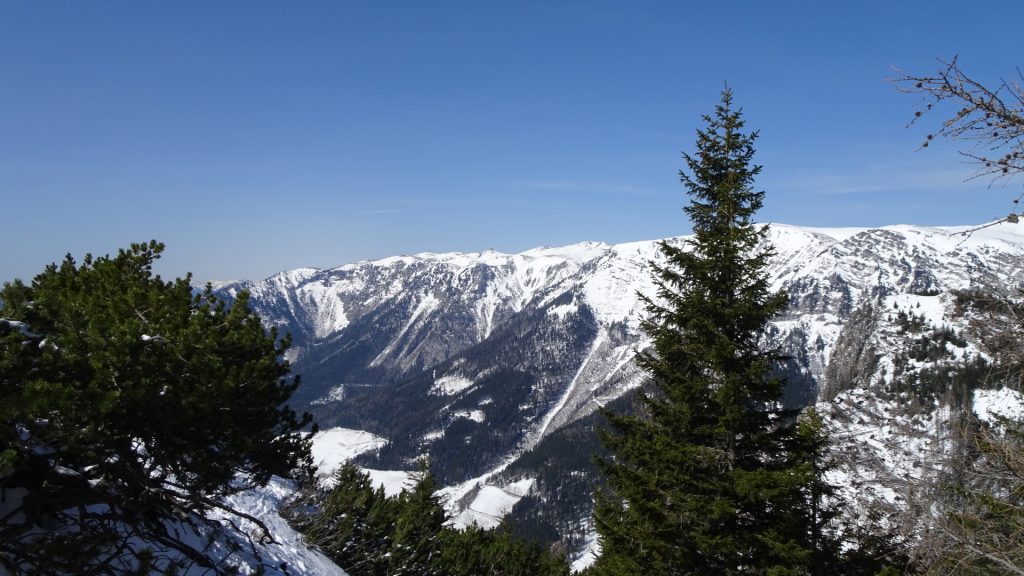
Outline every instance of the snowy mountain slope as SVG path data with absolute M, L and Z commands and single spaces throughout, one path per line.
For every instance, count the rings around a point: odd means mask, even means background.
M 638 326 L 644 310 L 639 294 L 654 295 L 647 263 L 659 258 L 656 241 L 616 244 L 586 243 L 560 248 L 540 248 L 521 253 L 424 254 L 351 264 L 328 270 L 303 269 L 225 288 L 228 296 L 243 288 L 252 292 L 252 304 L 265 319 L 295 335 L 295 370 L 304 377 L 295 401 L 309 406 L 323 426 L 339 425 L 369 430 L 391 441 L 370 464 L 378 468 L 409 469 L 416 456 L 428 452 L 442 481 L 451 486 L 471 483 L 465 494 L 478 494 L 487 487 L 502 489 L 527 478 L 499 477 L 495 474 L 551 436 L 643 382 L 631 359 L 646 343 Z M 820 229 L 771 224 L 769 238 L 777 251 L 768 269 L 774 288 L 789 292 L 791 308 L 774 322 L 771 337 L 794 356 L 785 371 L 790 380 L 786 401 L 799 405 L 889 387 L 929 370 L 935 359 L 902 360 L 922 336 L 906 329 L 907 318 L 919 318 L 932 331 L 963 329 L 966 320 L 957 316 L 952 290 L 1020 286 L 1024 280 L 1024 225 L 1004 223 L 963 236 L 964 228 L 899 227 Z M 962 345 L 942 344 L 959 360 L 984 354 L 969 340 Z
M 597 326 L 591 342 L 569 359 L 571 374 L 550 407 L 557 411 L 540 419 L 530 438 L 586 413 L 603 398 L 612 398 L 637 383 L 627 358 L 642 341 L 638 328 L 643 309 L 637 294 L 654 294 L 646 263 L 658 257 L 656 241 L 614 245 L 586 243 L 560 248 L 542 248 L 512 255 L 493 252 L 466 254 L 422 254 L 351 264 L 328 270 L 301 269 L 280 274 L 263 281 L 232 285 L 226 290 L 232 294 L 243 288 L 252 292 L 252 304 L 265 319 L 290 331 L 296 339 L 296 369 L 304 378 L 300 401 L 324 400 L 330 407 L 346 396 L 343 390 L 387 386 L 429 371 L 447 369 L 445 363 L 487 340 L 516 317 L 534 310 L 547 310 L 544 322 L 570 322 L 585 309 Z M 836 342 L 855 308 L 889 294 L 939 292 L 981 286 L 1013 286 L 1021 282 L 1024 235 L 1023 225 L 1003 224 L 961 237 L 962 228 L 932 228 L 896 226 L 874 229 L 813 229 L 776 224 L 770 226 L 770 239 L 778 252 L 769 270 L 775 287 L 791 293 L 791 309 L 776 322 L 778 338 L 800 349 L 802 367 L 820 387 Z M 548 306 L 561 296 L 559 306 Z

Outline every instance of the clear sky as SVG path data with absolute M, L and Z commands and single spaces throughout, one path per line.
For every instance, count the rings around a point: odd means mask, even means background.
M 918 101 L 887 84 L 893 65 L 914 73 L 935 72 L 941 59 L 959 54 L 962 65 L 981 80 L 994 82 L 1024 64 L 1021 42 L 1024 1 L 952 1 L 584 1 L 490 2 L 78 1 L 0 0 L 0 279 L 29 278 L 63 255 L 104 254 L 153 237 L 169 245 L 159 271 L 170 277 L 193 271 L 198 280 L 257 278 L 300 266 L 328 267 L 396 254 L 494 249 L 507 252 L 593 240 L 615 243 L 689 233 L 678 176 L 681 151 L 691 149 L 701 114 L 711 111 L 727 81 L 751 128 L 760 129 L 757 161 L 765 166 L 758 185 L 768 193 L 761 220 L 812 226 L 934 225 L 978 223 L 1007 214 L 1020 183 L 963 182 L 972 172 L 950 144 L 917 151 L 928 126 L 906 128 Z

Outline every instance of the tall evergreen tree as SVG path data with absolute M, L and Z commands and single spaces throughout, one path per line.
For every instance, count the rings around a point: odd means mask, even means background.
M 766 240 L 767 228 L 752 221 L 765 195 L 752 187 L 761 167 L 753 164 L 755 133 L 745 133 L 740 111 L 733 108 L 732 93 L 726 88 L 713 116 L 705 115 L 706 128 L 699 131 L 694 155 L 683 154 L 688 169 L 679 173 L 692 201 L 684 210 L 692 218 L 694 235 L 681 246 L 665 240 L 660 247 L 665 262 L 651 264 L 658 298 L 645 300 L 647 315 L 642 326 L 653 341 L 653 349 L 640 354 L 638 363 L 650 375 L 650 392 L 640 393 L 638 415 L 605 414 L 611 424 L 601 437 L 614 456 L 598 461 L 608 480 L 609 490 L 598 495 L 595 517 L 602 553 L 593 570 L 600 574 L 810 574 L 821 549 L 819 511 L 813 505 L 823 490 L 815 468 L 822 442 L 818 428 L 799 429 L 795 412 L 782 409 L 783 382 L 771 374 L 783 357 L 778 350 L 766 348 L 764 335 L 769 320 L 787 307 L 786 294 L 771 291 L 766 269 L 774 250 Z

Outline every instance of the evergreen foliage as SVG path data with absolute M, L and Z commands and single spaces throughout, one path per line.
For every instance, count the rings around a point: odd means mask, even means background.
M 265 331 L 242 293 L 230 309 L 208 289 L 195 296 L 188 278 L 165 282 L 151 271 L 164 246 L 154 241 L 120 251 L 116 257 L 86 257 L 79 266 L 69 255 L 60 265 L 50 265 L 28 285 L 18 281 L 6 284 L 0 292 L 0 536 L 0 564 L 13 573 L 121 574 L 128 567 L 156 571 L 175 571 L 175 555 L 217 572 L 221 569 L 172 530 L 168 519 L 204 524 L 203 512 L 216 508 L 239 514 L 222 505 L 221 497 L 255 486 L 309 463 L 308 443 L 298 432 L 310 422 L 285 405 L 299 382 L 280 359 L 289 342 Z M 138 542 L 149 542 L 172 555 L 139 549 Z M 199 533 L 217 527 L 212 521 Z
M 822 502 L 829 489 L 821 476 L 825 438 L 813 421 L 798 425 L 796 412 L 782 409 L 783 381 L 770 375 L 783 359 L 779 351 L 763 348 L 767 322 L 788 306 L 785 293 L 771 292 L 765 268 L 773 252 L 766 240 L 767 229 L 751 221 L 765 195 L 752 187 L 760 167 L 752 164 L 756 133 L 745 134 L 740 112 L 732 108 L 732 91 L 725 90 L 713 116 L 704 116 L 707 128 L 699 130 L 695 155 L 683 154 L 689 171 L 679 173 L 692 201 L 684 210 L 693 222 L 694 237 L 683 246 L 662 242 L 663 264 L 651 263 L 659 297 L 645 300 L 648 315 L 642 326 L 653 341 L 653 350 L 642 352 L 637 361 L 650 376 L 652 392 L 641 394 L 639 415 L 628 416 L 605 412 L 611 427 L 601 437 L 614 456 L 598 461 L 611 489 L 599 493 L 594 517 L 603 553 L 593 568 L 595 574 L 808 574 L 834 570 L 838 549 L 825 530 L 833 513 Z
M 413 575 L 418 576 L 472 576 L 485 574 L 503 576 L 568 576 L 568 567 L 563 558 L 546 551 L 536 544 L 517 539 L 504 529 L 486 530 L 476 527 L 458 531 L 444 525 L 448 519 L 440 500 L 435 494 L 438 487 L 433 476 L 422 466 L 415 484 L 396 497 L 386 498 L 382 488 L 374 489 L 368 477 L 353 464 L 347 463 L 334 476 L 335 486 L 325 493 L 313 491 L 293 502 L 287 511 L 293 526 L 304 534 L 307 541 L 320 549 L 353 576 Z

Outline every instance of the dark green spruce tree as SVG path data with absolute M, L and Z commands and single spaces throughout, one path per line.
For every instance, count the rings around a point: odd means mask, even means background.
M 827 510 L 819 504 L 829 487 L 820 478 L 822 438 L 819 426 L 799 426 L 798 412 L 782 408 L 783 382 L 771 374 L 785 357 L 776 349 L 766 348 L 765 333 L 769 321 L 787 307 L 787 295 L 771 291 L 766 268 L 774 250 L 766 240 L 767 228 L 752 222 L 765 194 L 752 186 L 761 167 L 753 164 L 755 133 L 745 133 L 740 111 L 733 108 L 732 93 L 726 88 L 713 115 L 703 117 L 707 127 L 698 131 L 695 154 L 683 154 L 688 169 L 679 173 L 692 201 L 684 209 L 692 220 L 694 235 L 681 246 L 665 240 L 660 246 L 664 261 L 651 264 L 658 297 L 645 300 L 647 316 L 642 324 L 654 347 L 640 354 L 638 363 L 650 376 L 649 392 L 640 393 L 637 415 L 606 414 L 611 426 L 601 436 L 613 456 L 597 462 L 607 477 L 608 489 L 598 495 L 595 518 L 602 554 L 593 568 L 596 574 L 720 575 L 731 574 L 812 574 L 829 567 L 838 547 L 823 533 Z

